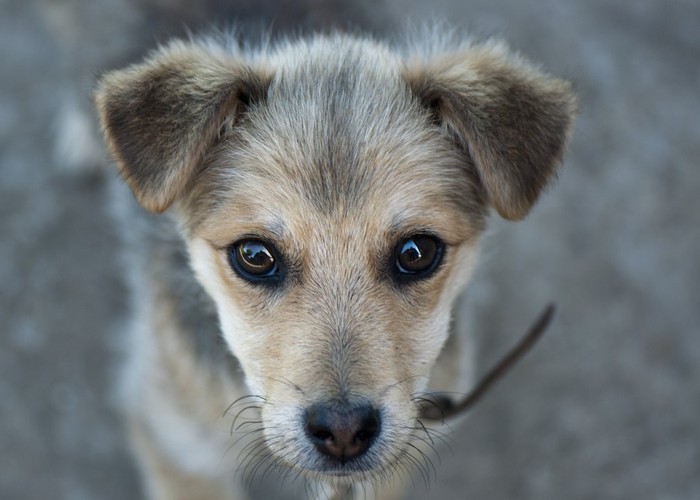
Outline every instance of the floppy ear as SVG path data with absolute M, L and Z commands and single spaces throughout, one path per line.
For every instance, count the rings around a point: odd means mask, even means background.
M 529 211 L 543 188 L 550 180 L 561 158 L 570 134 L 576 111 L 576 99 L 568 82 L 544 75 L 517 56 L 511 55 L 503 45 L 490 43 L 485 45 L 468 47 L 449 53 L 432 57 L 428 60 L 406 65 L 406 78 L 414 93 L 435 115 L 436 119 L 471 157 L 491 203 L 505 219 L 515 220 L 523 218 Z
M 233 56 L 213 52 L 203 46 L 178 41 L 170 44 L 156 51 L 144 62 L 119 71 L 108 73 L 99 82 L 95 98 L 104 135 L 120 171 L 143 206 L 152 211 L 159 212 L 166 210 L 181 193 L 200 165 L 208 149 L 216 140 L 220 127 L 249 101 L 261 97 L 267 85 L 265 79 Z

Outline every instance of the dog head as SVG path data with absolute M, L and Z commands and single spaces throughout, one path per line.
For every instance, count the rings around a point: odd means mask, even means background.
M 280 461 L 300 471 L 353 479 L 380 476 L 403 460 L 413 438 L 417 415 L 416 394 L 424 390 L 431 369 L 447 337 L 452 304 L 469 279 L 489 207 L 511 220 L 524 217 L 553 175 L 565 147 L 575 111 L 575 101 L 568 83 L 543 75 L 498 44 L 466 45 L 400 52 L 374 42 L 339 35 L 284 43 L 271 50 L 245 53 L 211 41 L 175 42 L 158 50 L 142 64 L 104 76 L 95 96 L 106 138 L 120 171 L 143 206 L 158 213 L 172 207 L 180 221 L 196 275 L 217 305 L 224 339 L 243 367 L 249 389 L 267 400 L 261 412 L 267 444 Z

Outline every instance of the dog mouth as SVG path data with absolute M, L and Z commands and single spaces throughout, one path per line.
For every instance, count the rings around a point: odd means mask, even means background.
M 272 446 L 270 450 L 280 470 L 287 470 L 313 481 L 342 481 L 340 483 L 372 481 L 386 475 L 388 471 L 393 470 L 393 464 L 376 456 L 365 456 L 340 463 L 319 455 L 315 450 L 308 449 L 304 450 L 295 457 L 289 457 L 282 454 Z
M 303 472 L 311 475 L 354 480 L 358 478 L 363 479 L 377 475 L 386 469 L 386 465 L 370 463 L 354 462 L 343 465 L 322 465 L 317 468 L 306 468 L 302 469 Z

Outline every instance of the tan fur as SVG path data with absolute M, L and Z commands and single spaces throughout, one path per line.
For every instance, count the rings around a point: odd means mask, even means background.
M 267 49 L 243 51 L 222 40 L 177 41 L 157 51 L 142 64 L 104 76 L 95 98 L 106 138 L 120 170 L 143 206 L 158 213 L 174 204 L 173 214 L 197 281 L 184 286 L 167 274 L 184 272 L 161 241 L 151 255 L 152 272 L 134 336 L 128 386 L 132 431 L 153 498 L 216 498 L 241 494 L 224 480 L 226 448 L 233 446 L 243 482 L 261 470 L 302 475 L 342 492 L 350 485 L 388 484 L 424 461 L 431 437 L 418 416 L 418 397 L 436 380 L 444 391 L 462 386 L 466 343 L 450 333 L 451 309 L 473 269 L 489 205 L 510 220 L 524 217 L 554 174 L 570 132 L 576 102 L 567 83 L 542 74 L 499 44 L 474 45 L 425 40 L 421 49 L 396 49 L 362 38 L 336 35 L 284 42 Z M 376 409 L 381 425 L 368 450 L 348 464 L 333 464 L 313 447 L 305 430 L 310 408 L 331 402 L 345 412 L 362 404 Z M 275 247 L 286 273 L 275 287 L 248 281 L 232 269 L 228 251 L 233 243 L 253 237 Z M 393 261 L 399 241 L 420 234 L 436 235 L 446 248 L 440 266 L 424 280 L 400 282 Z M 194 350 L 201 326 L 219 322 L 228 355 L 214 362 Z M 204 312 L 210 300 L 218 318 Z M 201 288 L 206 299 L 189 300 Z M 379 490 L 379 498 L 390 498 L 389 490 Z

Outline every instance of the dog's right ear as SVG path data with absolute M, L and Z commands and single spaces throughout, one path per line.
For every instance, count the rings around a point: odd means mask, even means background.
M 216 141 L 220 128 L 241 113 L 247 103 L 261 99 L 270 80 L 233 56 L 210 51 L 204 46 L 178 41 L 159 49 L 144 62 L 119 71 L 108 73 L 100 81 L 95 95 L 95 99 L 104 135 L 120 171 L 142 205 L 153 212 L 161 212 L 167 209 L 181 193 L 200 165 L 209 147 Z

